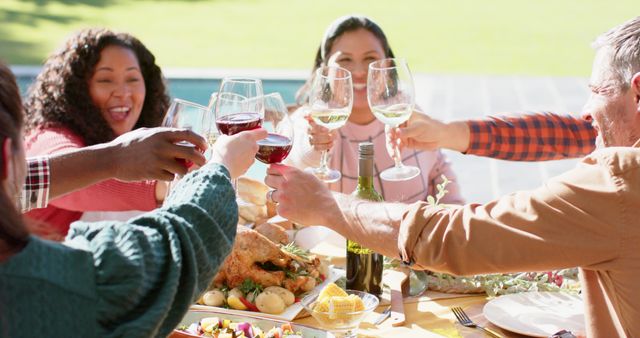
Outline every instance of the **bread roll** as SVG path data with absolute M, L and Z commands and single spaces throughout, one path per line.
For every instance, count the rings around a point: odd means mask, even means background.
M 238 207 L 239 217 L 247 222 L 243 224 L 254 223 L 258 224 L 267 219 L 267 213 L 266 206 L 262 205 L 244 204 L 239 204 Z
M 262 183 L 256 180 L 248 178 L 243 176 L 243 177 L 238 178 L 237 188 L 238 190 L 238 195 L 245 201 L 255 205 L 263 206 L 267 204 L 266 195 L 269 187 Z M 266 215 L 266 208 L 265 213 Z

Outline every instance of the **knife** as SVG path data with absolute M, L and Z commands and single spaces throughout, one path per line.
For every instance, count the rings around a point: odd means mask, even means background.
M 387 275 L 387 284 L 389 285 L 391 294 L 391 312 L 390 317 L 392 326 L 402 326 L 405 322 L 405 318 L 403 298 L 403 285 L 408 281 L 409 273 L 409 268 L 402 266 L 401 266 L 388 270 Z

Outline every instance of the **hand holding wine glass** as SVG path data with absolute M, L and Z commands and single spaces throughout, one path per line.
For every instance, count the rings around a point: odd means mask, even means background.
M 210 114 L 207 108 L 198 104 L 184 100 L 175 98 L 172 102 L 163 121 L 162 125 L 168 127 L 181 128 L 188 129 L 206 138 L 208 131 L 208 126 L 207 119 Z M 193 166 L 193 162 L 180 158 L 176 158 L 176 161 L 182 163 L 185 167 L 190 168 Z M 181 146 L 196 148 L 194 144 L 184 141 L 176 143 Z M 203 149 L 199 151 L 205 151 Z
M 349 71 L 343 68 L 332 66 L 321 66 L 316 71 L 315 76 L 309 97 L 309 115 L 314 123 L 330 130 L 334 130 L 344 126 L 350 115 L 353 103 L 353 87 L 351 75 Z M 329 183 L 338 181 L 341 177 L 341 172 L 328 168 L 328 150 L 323 150 L 321 154 L 321 160 L 319 168 L 307 168 L 306 170 L 312 173 L 322 181 Z
M 415 101 L 414 86 L 413 80 L 407 64 L 403 59 L 388 58 L 374 62 L 369 65 L 367 84 L 367 94 L 370 107 L 375 117 L 389 127 L 396 127 L 408 120 L 412 113 Z M 400 181 L 412 179 L 420 174 L 420 169 L 413 166 L 404 166 L 400 151 L 396 143 L 394 150 L 395 154 L 394 158 L 395 166 L 381 172 L 380 177 L 388 181 Z
M 260 128 L 264 117 L 264 104 L 262 82 L 258 79 L 229 77 L 223 79 L 217 96 L 215 99 L 214 110 L 215 123 L 219 132 L 224 135 L 231 136 L 241 132 Z M 240 204 L 249 204 L 237 196 L 237 202 Z M 233 182 L 237 194 L 237 183 L 235 179 Z
M 231 136 L 223 135 L 217 141 L 212 148 L 211 161 L 222 164 L 229 170 L 232 180 L 236 179 L 240 176 L 244 174 L 253 163 L 258 149 L 258 141 L 267 137 L 267 131 L 261 128 L 240 132 Z

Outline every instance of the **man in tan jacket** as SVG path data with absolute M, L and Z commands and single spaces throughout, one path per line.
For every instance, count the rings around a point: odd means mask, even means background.
M 590 83 L 591 93 L 583 112 L 598 132 L 597 144 L 599 149 L 586 157 L 573 170 L 552 179 L 538 189 L 514 193 L 483 205 L 473 204 L 445 209 L 430 207 L 424 201 L 409 205 L 394 203 L 377 203 L 358 200 L 346 195 L 332 192 L 312 176 L 290 167 L 275 164 L 269 168 L 266 183 L 277 190 L 270 195 L 277 204 L 280 215 L 303 224 L 323 224 L 360 243 L 388 256 L 400 258 L 414 267 L 461 275 L 498 272 L 538 271 L 580 266 L 588 337 L 640 337 L 640 292 L 637 284 L 640 279 L 640 200 L 640 17 L 636 17 L 600 36 L 595 43 L 596 54 Z

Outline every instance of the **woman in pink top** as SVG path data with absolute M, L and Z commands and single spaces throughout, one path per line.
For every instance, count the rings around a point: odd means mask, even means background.
M 117 33 L 104 29 L 86 29 L 77 33 L 67 40 L 61 48 L 47 59 L 41 72 L 30 89 L 26 102 L 27 122 L 27 133 L 25 145 L 28 156 L 33 156 L 58 153 L 86 146 L 110 141 L 116 137 L 137 128 L 159 126 L 169 104 L 169 100 L 160 68 L 156 65 L 154 55 L 138 40 L 127 33 Z M 47 227 L 53 237 L 66 235 L 71 222 L 78 220 L 87 211 L 152 210 L 162 202 L 166 191 L 166 183 L 157 181 L 125 182 L 111 179 L 52 200 L 47 208 L 30 211 L 26 215 Z
M 305 132 L 296 134 L 294 147 L 286 163 L 302 168 L 319 166 L 320 160 L 320 152 L 324 149 L 330 149 L 330 167 L 342 172 L 342 179 L 329 185 L 333 191 L 351 193 L 357 185 L 358 143 L 366 141 L 374 143 L 375 160 L 374 169 L 376 190 L 388 201 L 413 202 L 426 199 L 427 195 L 435 195 L 436 185 L 442 182 L 442 174 L 452 181 L 447 187 L 448 192 L 441 202 L 445 203 L 458 204 L 463 202 L 454 174 L 447 159 L 439 150 L 429 151 L 403 150 L 402 155 L 404 164 L 420 167 L 422 174 L 408 181 L 391 182 L 383 181 L 379 176 L 380 172 L 394 165 L 386 150 L 385 125 L 376 119 L 368 105 L 366 84 L 367 80 L 368 66 L 373 61 L 394 56 L 383 31 L 376 23 L 364 16 L 346 16 L 338 19 L 330 25 L 317 52 L 313 70 L 332 60 L 350 71 L 353 79 L 354 97 L 352 112 L 345 126 L 335 131 L 329 132 L 324 128 L 313 123 L 304 105 L 293 114 L 297 129 Z M 306 103 L 312 79 L 309 79 L 305 85 L 299 90 L 297 100 L 302 105 Z

